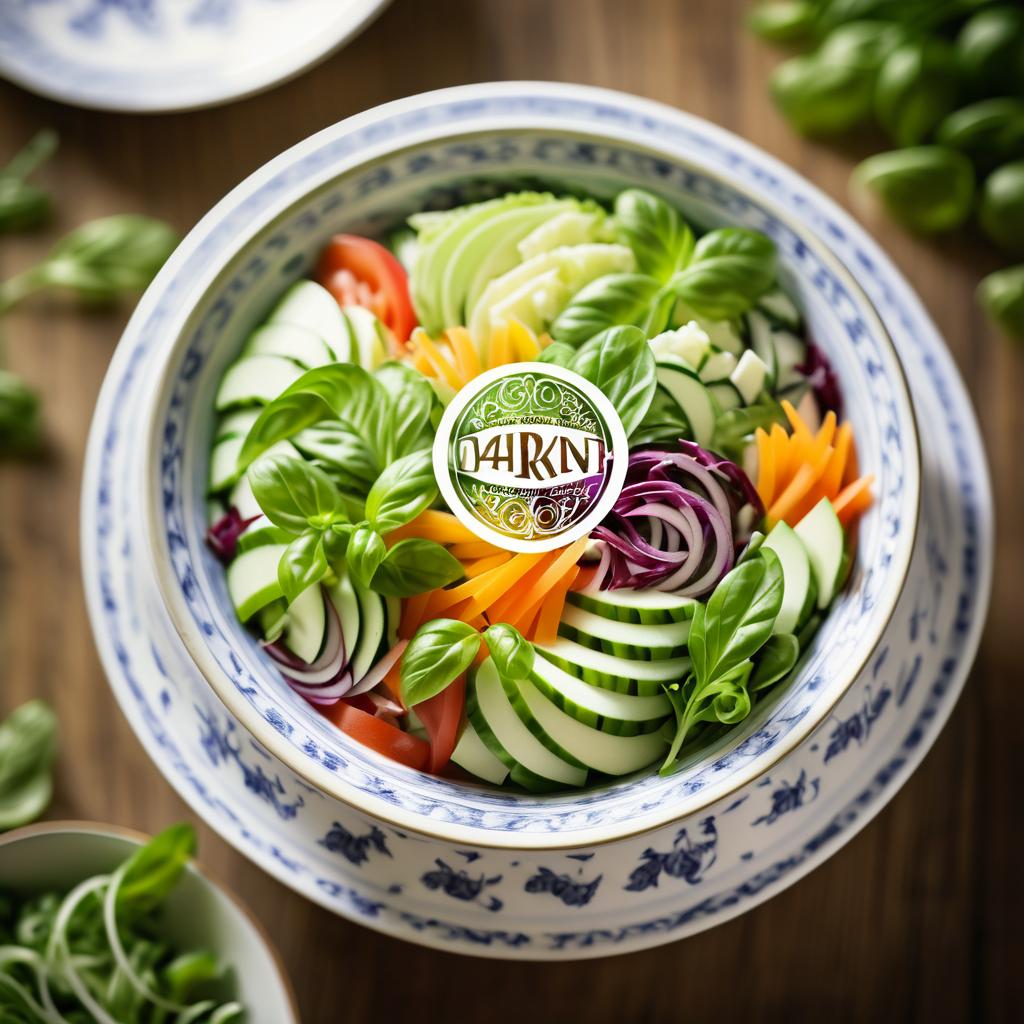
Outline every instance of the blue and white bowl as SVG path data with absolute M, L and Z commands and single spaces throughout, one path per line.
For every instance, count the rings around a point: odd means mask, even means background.
M 154 283 L 127 331 L 129 347 L 144 333 L 154 391 L 147 404 L 153 410 L 137 470 L 156 575 L 167 611 L 196 665 L 233 715 L 261 745 L 308 783 L 379 823 L 446 843 L 516 850 L 580 849 L 624 839 L 698 814 L 759 776 L 791 751 L 825 719 L 868 661 L 895 607 L 910 563 L 918 517 L 920 472 L 915 422 L 900 363 L 874 307 L 819 235 L 782 211 L 773 201 L 704 157 L 700 144 L 688 149 L 666 134 L 654 104 L 627 118 L 598 117 L 581 126 L 579 112 L 634 101 L 578 87 L 507 85 L 462 89 L 354 117 L 301 143 L 252 176 L 199 224 Z M 273 665 L 234 616 L 221 567 L 206 549 L 204 494 L 215 388 L 223 370 L 281 290 L 308 270 L 325 239 L 338 229 L 373 234 L 438 198 L 455 204 L 469 184 L 513 185 L 524 179 L 566 184 L 608 197 L 629 184 L 657 189 L 701 225 L 736 224 L 760 229 L 776 240 L 784 282 L 805 312 L 811 334 L 836 366 L 856 436 L 862 470 L 876 475 L 876 503 L 861 522 L 856 568 L 795 679 L 735 730 L 667 779 L 650 772 L 580 793 L 537 797 L 460 784 L 409 770 L 346 738 L 285 686 Z

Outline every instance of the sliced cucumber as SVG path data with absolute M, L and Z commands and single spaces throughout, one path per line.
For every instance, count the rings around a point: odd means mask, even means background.
M 250 336 L 243 350 L 243 356 L 269 355 L 292 359 L 306 369 L 318 367 L 335 361 L 333 352 L 326 344 L 321 337 L 306 328 L 287 323 L 268 323 L 254 331 Z
M 515 709 L 531 733 L 552 752 L 559 751 L 562 757 L 568 756 L 605 775 L 624 775 L 648 766 L 664 754 L 666 742 L 657 731 L 634 736 L 619 736 L 600 731 L 580 722 L 560 709 L 543 695 L 530 680 L 508 681 L 505 686 L 516 686 L 520 698 L 515 705 Z
M 737 366 L 737 358 L 731 352 L 719 351 L 713 351 L 705 358 L 699 369 L 699 376 L 702 381 L 709 384 L 728 379 Z
M 471 721 L 467 721 L 450 759 L 473 776 L 496 785 L 502 785 L 509 774 L 509 768 L 482 742 Z
M 387 360 L 387 344 L 382 324 L 374 314 L 368 310 L 357 306 L 345 306 L 343 312 L 355 343 L 355 356 L 353 360 L 368 371 L 372 371 Z
M 360 620 L 358 639 L 354 648 L 350 648 L 351 654 L 351 671 L 355 682 L 361 680 L 377 659 L 385 633 L 385 613 L 384 598 L 379 594 L 364 588 L 353 580 L 352 584 L 359 602 Z
M 810 562 L 803 544 L 792 528 L 784 522 L 779 522 L 772 528 L 760 547 L 772 550 L 778 557 L 782 567 L 784 587 L 782 605 L 773 627 L 773 633 L 796 633 L 805 616 L 813 606 L 813 588 Z
M 294 361 L 277 356 L 261 355 L 241 358 L 230 366 L 222 378 L 215 402 L 218 412 L 240 405 L 267 404 L 276 397 L 302 375 L 303 371 Z
M 671 711 L 671 704 L 665 695 L 633 696 L 589 684 L 538 654 L 529 680 L 555 705 L 581 722 L 593 728 L 616 735 L 629 736 L 652 731 L 660 726 Z
M 589 684 L 621 693 L 648 697 L 663 694 L 663 683 L 682 682 L 690 670 L 690 659 L 686 657 L 652 660 L 630 659 L 607 653 L 560 636 L 553 644 L 536 647 L 547 659 Z
M 286 545 L 295 538 L 286 531 L 268 522 L 262 515 L 258 520 L 250 525 L 238 538 L 237 547 L 238 552 L 243 552 L 251 549 L 269 544 L 282 544 Z
M 226 573 L 228 589 L 239 619 L 244 622 L 263 607 L 282 596 L 283 591 L 278 579 L 278 565 L 286 545 L 265 545 L 240 554 L 228 565 Z
M 342 571 L 336 580 L 327 589 L 328 595 L 338 616 L 347 659 L 351 665 L 353 653 L 358 643 L 361 630 L 361 609 L 359 600 L 352 582 L 346 572 Z M 359 682 L 358 677 L 353 676 L 353 682 Z
M 740 359 L 730 377 L 730 381 L 736 388 L 740 395 L 744 405 L 749 405 L 754 403 L 766 386 L 768 375 L 768 368 L 764 361 L 752 350 L 747 350 Z
M 246 475 L 241 475 L 237 481 L 228 498 L 228 505 L 235 508 L 242 519 L 249 519 L 262 515 L 262 510 L 255 497 Z
M 724 412 L 739 408 L 745 404 L 742 395 L 733 383 L 727 380 L 708 385 L 708 390 L 716 402 L 719 409 Z
M 551 752 L 523 723 L 509 701 L 493 661 L 487 658 L 472 676 L 467 693 L 467 713 L 481 739 L 494 755 L 510 768 L 513 779 L 529 788 L 548 788 L 559 785 L 579 787 L 586 783 L 587 773 L 582 764 L 572 764 Z M 516 770 L 521 767 L 525 773 Z
M 690 620 L 653 625 L 617 622 L 572 605 L 565 605 L 559 632 L 587 646 L 623 657 L 635 658 L 663 659 L 683 656 L 690 629 Z M 573 631 L 573 635 L 561 632 L 563 628 Z
M 746 315 L 751 347 L 767 368 L 768 386 L 774 389 L 777 378 L 777 366 L 774 341 L 770 323 L 764 315 L 755 310 L 751 310 Z
M 773 320 L 792 330 L 798 330 L 801 323 L 801 316 L 798 308 L 791 298 L 781 289 L 776 289 L 761 296 L 756 305 Z
M 322 648 L 326 631 L 326 614 L 323 591 L 319 584 L 314 584 L 301 593 L 288 607 L 285 628 L 285 641 L 288 648 L 298 657 L 310 664 L 316 659 Z
M 322 339 L 334 355 L 335 361 L 346 362 L 355 361 L 347 323 L 336 300 L 324 287 L 311 280 L 304 280 L 296 283 L 286 292 L 267 318 L 267 324 L 285 323 L 305 328 Z
M 657 364 L 657 377 L 659 385 L 671 396 L 688 421 L 694 440 L 703 447 L 709 446 L 713 438 L 716 416 L 714 405 L 706 388 L 694 372 L 685 366 L 682 362 L 664 361 Z
M 209 493 L 216 493 L 232 487 L 240 476 L 238 461 L 246 435 L 236 435 L 227 437 L 217 442 L 211 450 L 208 489 Z
M 823 609 L 829 606 L 845 574 L 845 533 L 831 503 L 827 498 L 823 498 L 813 509 L 802 518 L 795 528 L 795 532 L 806 548 L 817 589 L 817 608 Z
M 654 624 L 687 620 L 693 617 L 697 604 L 695 599 L 650 589 L 617 588 L 603 591 L 570 591 L 567 596 L 568 603 L 617 621 Z
M 214 441 L 218 442 L 227 438 L 239 436 L 243 438 L 247 435 L 260 414 L 261 409 L 255 408 L 246 408 L 231 412 L 221 418 L 214 432 Z
M 776 358 L 776 368 L 775 387 L 780 390 L 799 384 L 805 383 L 807 377 L 796 368 L 806 361 L 806 344 L 803 339 L 786 331 L 776 331 L 772 335 Z

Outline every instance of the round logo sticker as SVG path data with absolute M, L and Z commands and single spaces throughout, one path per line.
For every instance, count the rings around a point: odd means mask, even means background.
M 509 550 L 542 552 L 566 545 L 587 533 L 603 519 L 617 498 L 627 472 L 628 442 L 620 418 L 608 398 L 594 385 L 576 373 L 555 365 L 534 362 L 505 365 L 477 376 L 457 394 L 443 414 L 433 448 L 434 469 L 441 493 L 458 519 L 482 539 Z

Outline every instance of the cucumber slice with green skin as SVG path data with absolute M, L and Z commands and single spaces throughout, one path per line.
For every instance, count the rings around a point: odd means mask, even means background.
M 796 633 L 809 607 L 813 603 L 811 566 L 805 547 L 793 529 L 784 522 L 779 522 L 771 530 L 761 546 L 771 550 L 778 556 L 782 569 L 784 586 L 782 604 L 773 626 L 773 633 Z
M 360 603 L 352 582 L 344 570 L 338 576 L 336 580 L 327 587 L 328 598 L 332 603 L 338 616 L 347 659 L 350 665 L 361 633 L 362 615 Z M 353 685 L 358 679 L 353 675 Z
M 690 629 L 690 620 L 653 625 L 617 622 L 573 605 L 567 605 L 563 612 L 561 625 L 576 632 L 580 643 L 620 656 L 659 659 L 684 656 Z
M 700 366 L 699 376 L 702 381 L 707 384 L 728 379 L 739 363 L 737 359 L 731 352 L 715 351 L 708 354 Z
M 473 776 L 498 786 L 504 783 L 509 774 L 509 768 L 483 743 L 471 721 L 467 721 L 450 759 Z
M 776 358 L 776 353 L 771 325 L 765 316 L 756 310 L 752 310 L 745 314 L 749 333 L 750 346 L 767 368 L 767 383 L 769 388 L 774 389 L 776 385 L 778 368 Z
M 246 437 L 262 410 L 255 408 L 248 408 L 232 412 L 222 417 L 217 426 L 214 435 L 215 443 L 231 437 Z
M 747 350 L 740 359 L 730 377 L 730 381 L 735 387 L 740 396 L 742 405 L 749 405 L 754 403 L 766 386 L 768 381 L 768 368 L 764 361 L 752 350 Z
M 694 372 L 680 362 L 659 361 L 657 365 L 657 379 L 660 386 L 666 390 L 683 413 L 690 426 L 693 439 L 703 447 L 709 446 L 713 438 L 716 418 L 716 411 L 711 397 L 707 389 Z
M 762 296 L 757 303 L 757 307 L 773 321 L 791 330 L 799 330 L 801 323 L 801 313 L 791 298 L 781 289 L 775 289 Z
M 376 316 L 368 310 L 357 306 L 345 306 L 342 311 L 348 323 L 351 336 L 354 340 L 355 357 L 352 359 L 370 373 L 387 360 L 387 344 L 382 325 Z
M 628 774 L 646 767 L 664 755 L 667 744 L 658 731 L 628 737 L 609 734 L 585 725 L 560 709 L 543 695 L 530 680 L 504 681 L 507 693 L 513 686 L 519 693 L 513 705 L 525 725 L 549 750 L 563 758 L 569 757 L 603 774 L 615 776 Z
M 588 684 L 538 654 L 529 678 L 539 691 L 556 706 L 579 721 L 593 728 L 619 736 L 631 736 L 653 731 L 660 727 L 672 710 L 670 702 L 664 694 L 652 696 L 632 696 Z
M 398 631 L 401 615 L 401 600 L 393 596 L 383 596 L 386 626 L 385 633 L 385 641 L 383 645 L 383 650 L 390 650 L 398 643 Z
M 268 323 L 254 331 L 249 337 L 243 349 L 242 356 L 270 355 L 291 359 L 307 369 L 311 369 L 334 362 L 334 354 L 321 337 L 306 328 L 286 323 Z
M 215 402 L 216 409 L 220 411 L 243 405 L 266 404 L 274 399 L 303 374 L 303 370 L 294 361 L 276 356 L 264 356 L 241 357 L 230 366 L 222 378 Z
M 579 763 L 569 763 L 553 753 L 533 735 L 511 706 L 493 661 L 488 657 L 471 677 L 467 693 L 467 709 L 469 717 L 481 739 L 494 755 L 509 767 L 512 779 L 529 789 L 548 789 L 563 786 L 579 787 L 585 784 L 588 771 Z
M 663 684 L 683 681 L 690 671 L 691 663 L 687 657 L 658 660 L 644 660 L 623 658 L 594 649 L 561 636 L 553 644 L 537 647 L 547 660 L 589 684 L 629 695 L 648 697 L 664 694 Z
M 803 339 L 786 331 L 775 331 L 772 336 L 776 359 L 775 387 L 780 390 L 806 382 L 806 377 L 796 367 L 805 363 L 807 346 Z
M 720 410 L 724 412 L 739 408 L 745 404 L 743 396 L 732 382 L 725 380 L 708 385 L 708 390 Z
M 266 324 L 284 323 L 304 328 L 321 338 L 334 355 L 334 361 L 351 362 L 355 360 L 347 324 L 337 301 L 322 285 L 310 280 L 302 280 L 291 286 L 271 312 L 267 319 Z
M 261 634 L 266 642 L 273 643 L 279 640 L 287 623 L 287 614 L 288 608 L 287 601 L 282 597 L 260 609 L 255 617 L 255 621 Z
M 817 607 L 822 610 L 829 606 L 845 575 L 846 566 L 845 547 L 845 533 L 831 503 L 827 498 L 823 498 L 813 509 L 804 516 L 794 529 L 797 536 L 803 543 L 809 559 L 812 573 L 817 586 Z
M 265 516 L 253 523 L 238 537 L 237 548 L 238 554 L 268 544 L 286 545 L 293 540 L 295 536 L 280 528 L 267 522 Z
M 353 580 L 352 585 L 359 602 L 360 618 L 358 640 L 353 648 L 347 648 L 350 652 L 350 664 L 354 683 L 358 683 L 375 663 L 385 635 L 385 614 L 384 597 L 361 586 Z
M 241 475 L 231 492 L 228 499 L 228 506 L 235 508 L 242 519 L 250 519 L 263 514 L 262 509 L 256 500 L 246 475 Z
M 616 588 L 598 591 L 570 591 L 567 597 L 568 603 L 613 620 L 641 624 L 661 624 L 692 619 L 698 602 L 694 599 L 651 589 Z
M 217 493 L 233 486 L 237 481 L 240 475 L 238 460 L 245 440 L 244 436 L 234 435 L 217 442 L 211 451 L 208 493 Z
M 263 607 L 282 597 L 283 592 L 278 579 L 278 565 L 286 545 L 265 545 L 239 555 L 227 567 L 226 574 L 228 589 L 239 619 L 244 622 Z
M 206 514 L 208 524 L 214 524 L 226 514 L 227 510 L 222 501 L 218 498 L 208 498 L 206 504 Z
M 288 608 L 284 635 L 286 644 L 290 651 L 307 663 L 312 663 L 321 651 L 325 637 L 327 620 L 323 592 L 319 584 L 314 584 L 298 595 Z

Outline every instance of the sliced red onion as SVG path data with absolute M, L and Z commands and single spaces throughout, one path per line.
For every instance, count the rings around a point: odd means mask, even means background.
M 298 694 L 311 703 L 321 706 L 329 706 L 336 703 L 349 692 L 352 686 L 352 678 L 350 672 L 345 672 L 335 680 L 328 684 L 317 686 L 305 686 L 286 676 L 285 678 L 291 688 Z
M 236 555 L 238 538 L 255 520 L 263 517 L 259 515 L 246 519 L 242 518 L 237 508 L 232 506 L 229 511 L 209 527 L 206 534 L 207 544 L 222 563 L 226 564 L 232 561 Z
M 393 648 L 380 658 L 352 688 L 350 696 L 355 696 L 372 690 L 379 684 L 402 655 L 408 645 L 409 640 L 401 640 Z M 399 712 L 403 711 L 400 706 Z
M 346 650 L 339 617 L 332 601 L 325 595 L 327 625 L 323 651 L 313 663 L 306 663 L 280 642 L 264 644 L 264 649 L 281 667 L 289 681 L 308 687 L 322 686 L 335 683 L 342 675 L 347 665 Z

